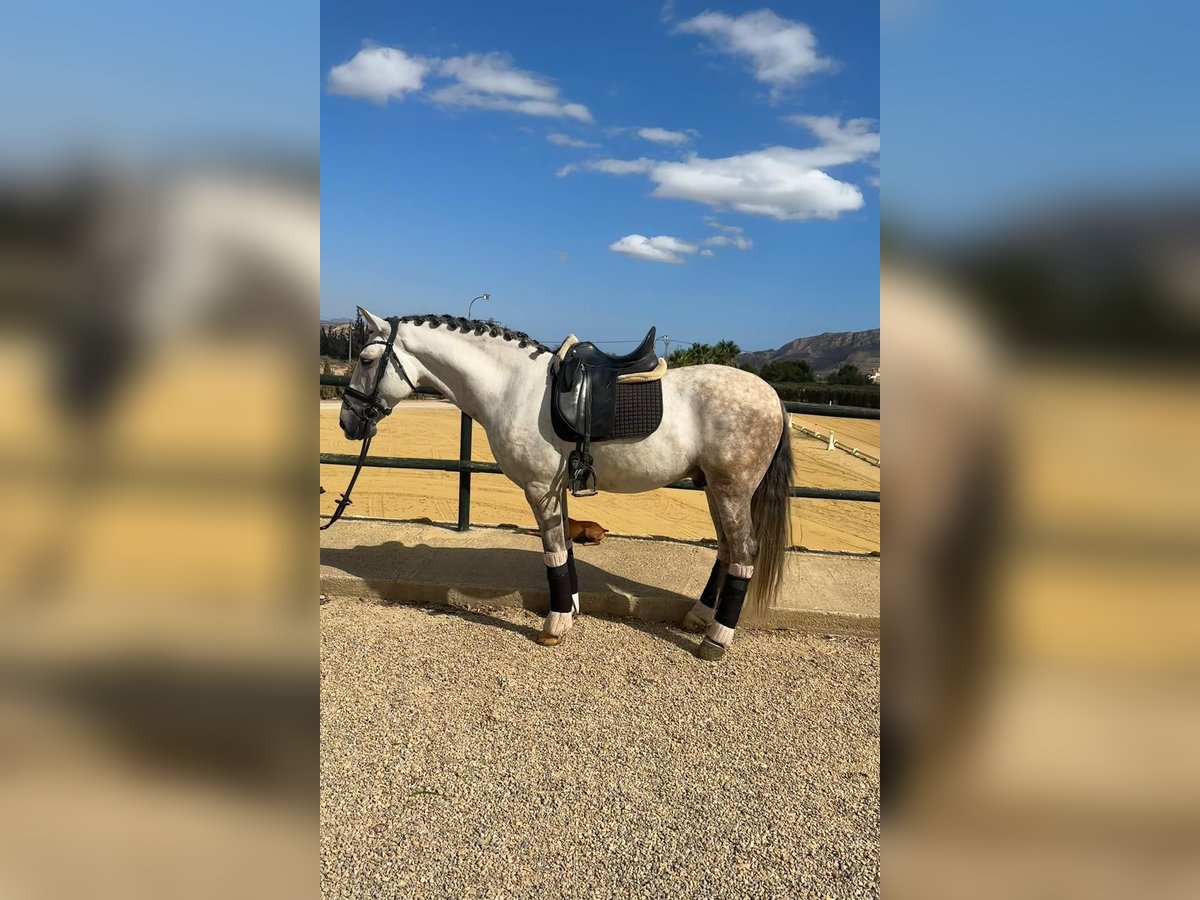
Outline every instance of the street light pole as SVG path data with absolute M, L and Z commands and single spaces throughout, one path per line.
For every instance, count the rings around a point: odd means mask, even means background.
M 468 312 L 468 319 L 471 319 L 473 305 L 477 300 L 490 301 L 490 293 L 483 293 L 477 297 L 473 298 L 469 305 Z

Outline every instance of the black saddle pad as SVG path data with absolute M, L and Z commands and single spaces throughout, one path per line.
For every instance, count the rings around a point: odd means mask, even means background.
M 634 439 L 648 436 L 658 429 L 662 419 L 663 409 L 661 379 L 649 382 L 618 383 L 616 387 L 614 421 L 613 428 L 606 436 L 592 438 L 593 442 L 620 439 Z M 561 418 L 556 403 L 551 402 L 551 419 L 556 435 L 562 440 L 572 442 L 577 440 L 578 434 Z

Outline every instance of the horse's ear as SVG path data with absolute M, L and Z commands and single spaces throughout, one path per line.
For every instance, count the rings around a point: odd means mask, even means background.
M 390 326 L 387 321 L 376 316 L 367 310 L 361 307 L 357 307 L 357 311 L 362 317 L 372 335 L 379 334 L 386 335 L 390 333 Z

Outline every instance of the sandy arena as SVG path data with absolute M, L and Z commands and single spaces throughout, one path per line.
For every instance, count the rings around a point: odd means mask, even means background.
M 570 501 L 572 518 L 594 520 L 618 534 L 664 536 L 691 540 L 715 538 L 705 499 L 701 492 L 665 489 L 638 495 L 602 494 L 596 498 Z M 355 490 L 351 515 L 453 522 L 457 517 L 457 476 L 452 473 L 364 468 Z M 793 544 L 813 549 L 867 552 L 879 550 L 879 504 L 835 501 L 792 500 Z M 372 445 L 372 455 L 457 459 L 460 421 L 458 410 L 445 401 L 424 400 L 401 404 L 394 415 L 385 422 Z M 839 450 L 829 451 L 823 443 L 793 432 L 797 485 L 879 491 L 880 469 Z M 472 481 L 471 522 L 481 524 L 508 524 L 533 528 L 533 519 L 520 489 L 501 475 L 478 475 Z M 838 439 L 878 458 L 880 454 L 880 421 L 793 416 L 793 421 L 826 433 L 832 427 Z M 338 425 L 339 401 L 321 401 L 321 452 L 355 454 L 360 446 L 345 439 Z M 342 466 L 321 466 L 322 513 L 330 513 L 352 470 Z M 472 457 L 478 461 L 495 461 L 482 428 L 475 424 Z

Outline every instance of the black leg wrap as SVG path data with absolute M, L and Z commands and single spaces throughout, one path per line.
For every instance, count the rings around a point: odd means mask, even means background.
M 547 567 L 547 574 L 550 597 L 550 608 L 552 612 L 567 613 L 573 612 L 569 568 L 567 564 L 555 567 Z
M 699 602 L 703 605 L 710 608 L 715 608 L 718 599 L 723 565 L 719 559 L 714 564 L 712 571 L 699 599 Z
M 715 617 L 716 622 L 730 628 L 735 628 L 738 623 L 750 581 L 750 579 L 727 575 L 720 593 L 720 600 Z
M 579 589 L 573 549 L 569 547 L 567 551 L 567 565 L 569 573 L 570 583 L 570 589 L 572 594 L 578 593 Z

